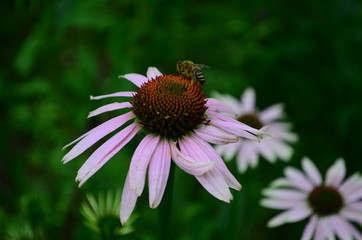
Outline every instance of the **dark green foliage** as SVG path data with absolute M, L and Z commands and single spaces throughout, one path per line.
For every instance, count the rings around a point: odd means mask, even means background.
M 29 224 L 40 239 L 88 239 L 93 234 L 84 226 L 79 210 L 87 192 L 93 193 L 122 187 L 132 154 L 140 139 L 136 138 L 110 161 L 79 190 L 74 181 L 77 171 L 91 150 L 64 166 L 60 161 L 64 154 L 62 147 L 86 131 L 117 114 L 117 112 L 105 114 L 86 120 L 87 112 L 114 100 L 90 101 L 88 96 L 134 90 L 134 86 L 126 80 L 116 78 L 121 74 L 134 72 L 144 74 L 148 66 L 156 66 L 164 73 L 176 73 L 176 61 L 187 59 L 210 66 L 204 73 L 206 81 L 203 87 L 208 95 L 213 90 L 238 96 L 249 85 L 256 89 L 258 105 L 260 109 L 279 102 L 285 103 L 288 116 L 300 138 L 290 165 L 300 167 L 301 156 L 309 155 L 323 171 L 340 156 L 346 160 L 348 174 L 360 171 L 362 151 L 360 138 L 362 74 L 362 2 L 354 0 L 306 1 L 267 0 L 245 1 L 152 1 L 60 0 L 54 1 L 18 0 L 2 2 L 0 9 L 1 22 L 0 29 L 1 52 L 0 57 L 0 108 L 2 112 L 0 143 L 0 238 L 14 225 Z M 235 200 L 230 204 L 221 203 L 206 192 L 194 178 L 176 169 L 172 223 L 172 236 L 176 239 L 278 239 L 298 239 L 306 222 L 291 224 L 273 229 L 266 228 L 266 222 L 277 212 L 259 207 L 260 191 L 272 180 L 280 176 L 286 164 L 281 162 L 272 165 L 263 160 L 255 170 L 250 170 L 243 176 L 237 175 L 234 161 L 227 164 L 243 185 L 241 193 L 233 192 Z M 147 190 L 137 203 L 138 220 L 134 223 L 135 230 L 128 239 L 157 239 L 157 213 L 148 207 Z

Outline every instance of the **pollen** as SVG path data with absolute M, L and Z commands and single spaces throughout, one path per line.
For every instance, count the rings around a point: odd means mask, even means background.
M 191 79 L 186 79 L 180 76 L 168 75 L 163 75 L 150 80 L 142 85 L 137 91 L 132 100 L 132 110 L 145 130 L 159 136 L 174 140 L 186 135 L 194 131 L 198 125 L 203 123 L 206 119 L 205 115 L 206 105 L 205 95 L 199 84 L 192 84 Z

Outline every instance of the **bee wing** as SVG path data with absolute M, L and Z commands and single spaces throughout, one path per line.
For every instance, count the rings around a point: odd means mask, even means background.
M 210 68 L 210 67 L 203 64 L 194 64 L 192 65 L 200 68 Z

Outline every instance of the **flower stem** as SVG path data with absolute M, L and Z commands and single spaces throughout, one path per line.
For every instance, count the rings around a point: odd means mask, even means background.
M 170 229 L 172 201 L 173 195 L 173 190 L 175 171 L 175 165 L 171 160 L 171 164 L 168 182 L 166 187 L 162 201 L 159 207 L 158 206 L 159 212 L 159 240 L 166 240 L 171 239 L 170 236 Z

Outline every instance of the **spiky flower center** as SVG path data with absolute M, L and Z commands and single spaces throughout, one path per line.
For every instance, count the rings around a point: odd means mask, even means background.
M 137 117 L 144 129 L 150 133 L 174 140 L 191 132 L 200 124 L 206 120 L 204 115 L 207 108 L 206 105 L 205 95 L 199 84 L 193 84 L 190 79 L 185 79 L 180 76 L 168 75 L 163 75 L 144 83 L 137 91 L 132 100 L 132 111 Z
M 324 216 L 334 214 L 339 212 L 343 206 L 344 203 L 343 198 L 341 195 L 335 188 L 323 185 L 320 185 L 313 189 L 313 191 L 309 194 L 308 199 L 308 201 L 314 212 L 320 216 Z
M 246 115 L 241 115 L 237 120 L 247 125 L 256 129 L 261 129 L 263 127 L 263 123 L 261 122 L 256 114 L 244 114 Z

